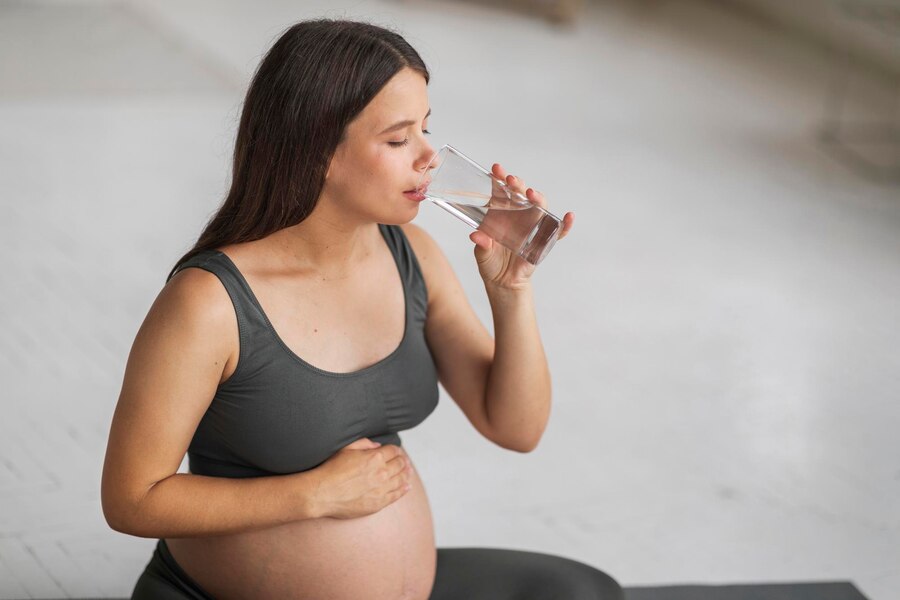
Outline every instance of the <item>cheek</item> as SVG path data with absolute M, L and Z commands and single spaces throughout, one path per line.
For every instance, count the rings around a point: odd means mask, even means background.
M 373 182 L 377 182 L 381 185 L 385 185 L 395 187 L 401 182 L 405 171 L 401 159 L 402 152 L 385 145 L 385 149 L 378 152 L 371 166 L 370 173 Z
M 365 156 L 360 156 L 347 164 L 344 170 L 341 185 L 343 194 L 352 198 L 362 199 L 367 197 L 372 191 L 382 188 L 387 177 L 388 165 L 387 158 L 378 153 L 374 152 Z
M 383 206 L 386 198 L 395 196 L 402 199 L 402 192 L 415 184 L 414 173 L 409 165 L 408 154 L 403 148 L 393 148 L 384 142 L 377 142 L 370 145 L 360 145 L 352 155 L 348 154 L 341 163 L 342 180 L 339 193 L 342 200 L 358 208 L 369 207 L 363 210 L 373 210 L 377 207 Z

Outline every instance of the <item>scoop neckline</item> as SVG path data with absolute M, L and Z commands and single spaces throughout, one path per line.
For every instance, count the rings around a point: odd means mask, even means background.
M 217 249 L 211 251 L 222 256 L 234 271 L 240 282 L 246 291 L 254 307 L 258 310 L 264 321 L 269 332 L 290 358 L 307 368 L 321 375 L 338 378 L 353 377 L 366 374 L 381 367 L 396 357 L 406 343 L 409 333 L 410 311 L 408 291 L 398 254 L 393 248 L 387 236 L 387 227 L 379 223 L 379 231 L 393 258 L 400 280 L 404 298 L 404 330 L 402 338 L 396 348 L 389 354 L 371 365 L 355 371 L 347 372 L 334 372 L 325 370 L 308 362 L 298 355 L 286 344 L 272 324 L 252 289 L 240 270 L 227 254 Z M 239 352 L 239 363 L 234 372 L 240 367 L 241 357 Z

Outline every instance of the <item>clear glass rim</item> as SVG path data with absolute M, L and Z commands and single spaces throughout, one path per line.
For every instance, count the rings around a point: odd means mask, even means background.
M 439 172 L 441 167 L 438 167 L 433 176 L 430 173 L 432 165 L 438 157 L 445 153 L 451 153 L 465 161 L 470 165 L 491 178 L 496 179 L 491 172 L 485 170 L 482 166 L 450 144 L 444 144 L 441 148 L 436 151 L 429 161 L 425 170 L 418 182 L 416 189 L 419 190 L 423 189 L 422 183 L 433 178 Z
M 515 191 L 510 188 L 506 182 L 494 176 L 493 173 L 486 170 L 479 164 L 450 144 L 444 144 L 435 153 L 430 160 L 426 169 L 419 181 L 416 190 L 419 191 L 423 190 L 422 182 L 428 179 L 430 184 L 442 167 L 438 167 L 433 176 L 429 175 L 430 168 L 435 159 L 443 153 L 447 152 L 455 155 L 464 160 L 469 164 L 504 187 L 508 188 L 525 202 L 542 212 L 550 216 L 559 223 L 561 223 L 561 219 L 542 206 L 529 200 L 524 194 Z
M 482 166 L 450 144 L 445 144 L 436 154 L 429 163 L 429 167 L 433 161 L 441 152 L 445 151 L 451 152 L 467 162 L 472 166 L 476 168 L 485 174 L 493 177 L 492 173 L 483 168 Z

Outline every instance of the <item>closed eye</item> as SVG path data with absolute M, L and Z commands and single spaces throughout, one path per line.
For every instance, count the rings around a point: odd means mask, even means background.
M 387 143 L 393 147 L 400 147 L 405 146 L 409 143 L 409 139 L 408 138 L 401 142 L 389 142 Z M 423 130 L 423 134 L 430 135 L 431 132 L 426 129 L 427 130 Z

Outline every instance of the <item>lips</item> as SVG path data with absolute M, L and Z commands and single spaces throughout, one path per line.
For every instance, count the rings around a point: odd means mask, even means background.
M 422 193 L 426 192 L 431 182 L 431 180 L 427 180 L 422 184 L 415 188 L 408 190 L 407 190 L 403 193 L 412 192 L 418 192 Z

